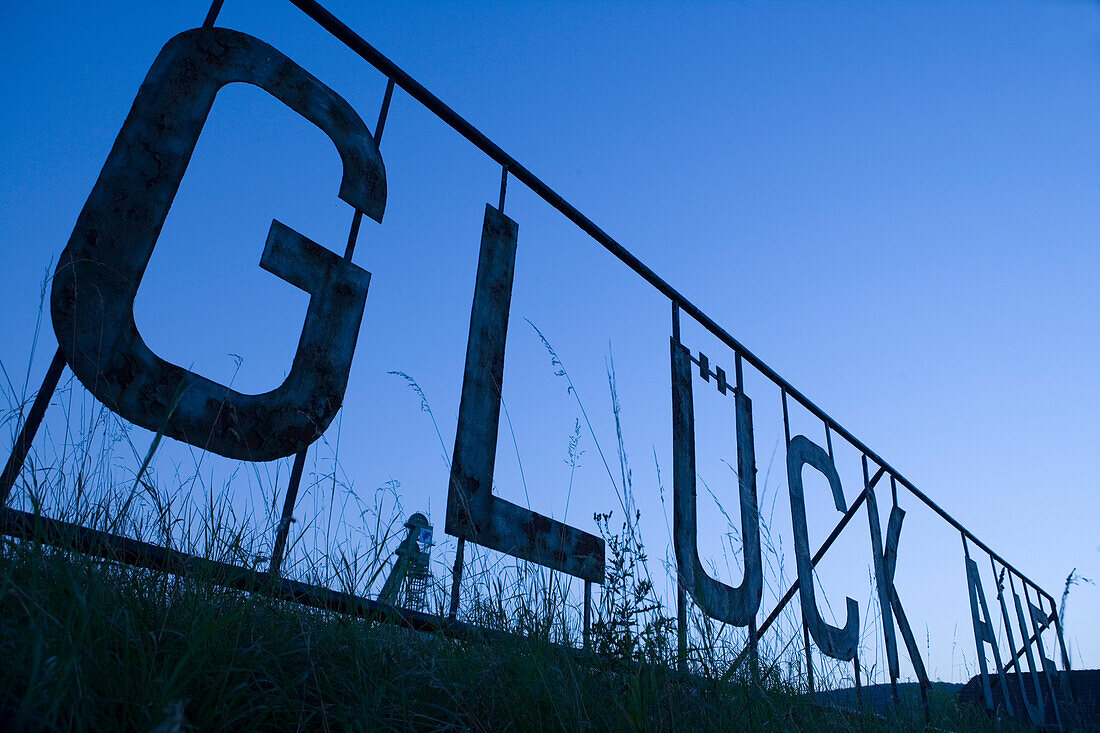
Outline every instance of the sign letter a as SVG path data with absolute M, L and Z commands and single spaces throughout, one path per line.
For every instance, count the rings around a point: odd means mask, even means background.
M 996 708 L 990 684 L 988 668 L 983 646 L 988 643 L 992 650 L 1003 700 L 1010 717 L 1014 714 L 1004 677 L 996 636 L 990 618 L 977 564 L 967 556 L 965 560 L 967 579 L 977 656 L 979 663 L 986 706 L 991 712 Z

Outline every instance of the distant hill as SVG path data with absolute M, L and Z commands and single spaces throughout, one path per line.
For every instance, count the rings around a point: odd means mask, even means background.
M 858 694 L 862 697 L 862 704 L 855 688 L 845 688 L 819 691 L 814 694 L 817 702 L 858 710 L 865 704 L 868 710 L 877 714 L 886 715 L 894 705 L 891 684 L 876 684 L 862 687 Z M 903 707 L 920 706 L 922 703 L 919 684 L 915 682 L 897 684 L 899 702 Z M 931 695 L 939 698 L 955 696 L 964 686 L 964 684 L 936 681 L 930 683 Z

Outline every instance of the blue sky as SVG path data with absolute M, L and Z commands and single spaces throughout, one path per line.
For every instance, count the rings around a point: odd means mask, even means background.
M 366 5 L 332 0 L 330 10 L 570 201 L 994 548 L 1057 597 L 1069 569 L 1100 580 L 1098 324 L 1100 261 L 1100 8 L 1094 3 L 611 3 Z M 381 146 L 390 192 L 384 223 L 365 222 L 354 260 L 373 277 L 339 431 L 339 463 L 358 492 L 396 479 L 408 510 L 428 510 L 441 535 L 447 471 L 432 425 L 394 369 L 413 375 L 429 398 L 448 451 L 452 444 L 483 205 L 498 200 L 499 167 L 398 90 Z M 282 382 L 300 332 L 306 297 L 257 267 L 269 221 L 275 217 L 339 252 L 352 214 L 336 197 L 340 163 L 326 137 L 257 88 L 229 87 L 219 95 L 135 304 L 139 329 L 158 354 L 244 391 L 264 391 Z M 521 227 L 504 396 L 513 430 L 502 429 L 497 478 L 499 494 L 560 518 L 566 514 L 567 448 L 579 411 L 526 318 L 541 330 L 565 362 L 609 462 L 616 450 L 606 368 L 613 357 L 626 445 L 651 556 L 670 557 L 671 471 L 667 301 L 514 180 L 505 210 Z M 6 4 L 0 12 L 0 55 L 9 71 L 0 82 L 0 176 L 4 263 L 0 360 L 20 380 L 27 369 L 43 277 L 63 247 L 148 66 L 170 36 L 203 22 L 204 3 Z M 928 665 L 934 676 L 953 680 L 974 668 L 959 537 L 910 501 L 898 569 L 899 594 L 931 640 Z M 345 97 L 373 128 L 386 81 L 288 3 L 228 0 L 219 22 L 273 44 Z M 733 512 L 731 403 L 696 381 L 701 478 Z M 866 520 L 860 516 L 822 567 L 820 591 L 838 611 L 850 594 L 868 617 Z M 591 514 L 618 505 L 591 435 L 584 430 L 582 467 L 569 499 L 568 520 L 591 532 Z M 1066 624 L 1076 665 L 1095 666 L 1100 654 L 1100 587 L 1085 585 L 1071 592 Z M 778 392 L 750 374 L 759 468 L 763 477 L 781 430 Z M 729 583 L 740 581 L 718 542 L 727 525 L 701 489 L 703 549 Z M 825 491 L 807 483 L 811 545 L 819 544 L 838 517 Z M 776 497 L 773 531 L 791 545 L 781 444 L 764 494 Z M 732 357 L 712 338 L 686 323 L 684 338 L 732 373 Z M 52 350 L 48 323 L 30 370 L 31 385 L 40 380 Z M 849 502 L 860 490 L 854 453 L 840 469 Z M 820 423 L 794 414 L 795 429 L 821 442 Z

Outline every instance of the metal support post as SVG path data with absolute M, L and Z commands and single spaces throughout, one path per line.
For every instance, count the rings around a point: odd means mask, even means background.
M 17 438 L 0 479 L 0 507 L 5 506 L 11 490 L 21 470 L 42 420 L 46 409 L 56 389 L 66 362 L 62 350 L 58 348 L 49 367 L 46 375 L 25 422 Z
M 678 670 L 684 674 L 687 670 L 687 607 L 686 592 L 678 583 L 677 590 L 677 652 Z
M 583 646 L 586 651 L 591 651 L 591 615 L 592 593 L 592 581 L 586 580 L 584 584 L 583 632 Z
M 202 26 L 208 28 L 213 27 L 221 10 L 225 0 L 213 0 L 210 7 L 207 15 Z
M 858 708 L 864 709 L 863 696 L 860 665 L 858 651 L 853 658 L 853 669 Z
M 308 449 L 303 449 L 296 454 L 292 468 L 290 479 L 282 513 L 278 526 L 276 538 L 269 566 L 269 572 L 273 575 L 279 575 L 284 556 L 290 526 L 293 521 L 293 511 L 298 493 L 305 460 Z
M 465 537 L 459 537 L 457 545 L 456 554 L 452 574 L 452 585 L 449 604 L 448 617 L 450 621 L 456 621 L 459 604 L 459 597 L 460 585 L 463 572 Z
M 806 668 L 806 676 L 807 688 L 811 695 L 814 693 L 814 680 L 812 660 L 812 649 L 809 636 L 809 627 L 804 621 L 802 625 Z

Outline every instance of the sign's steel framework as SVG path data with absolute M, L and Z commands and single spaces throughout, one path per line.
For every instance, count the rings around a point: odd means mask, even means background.
M 215 583 L 344 613 L 388 619 L 410 627 L 457 634 L 488 633 L 456 619 L 464 542 L 473 542 L 583 578 L 585 645 L 589 641 L 591 586 L 604 580 L 604 543 L 600 538 L 496 497 L 491 493 L 518 225 L 503 214 L 508 177 L 513 177 L 561 213 L 671 301 L 671 366 L 674 466 L 674 536 L 678 576 L 678 637 L 681 666 L 686 663 L 686 612 L 688 596 L 710 617 L 748 629 L 748 643 L 740 658 L 756 662 L 758 642 L 797 592 L 800 598 L 809 687 L 813 689 L 811 639 L 826 656 L 852 662 L 858 687 L 858 603 L 848 597 L 844 626 L 832 627 L 817 612 L 812 571 L 865 502 L 871 548 L 890 677 L 896 699 L 899 664 L 895 626 L 900 631 L 927 706 L 928 676 L 894 581 L 904 511 L 899 502 L 899 487 L 959 531 L 986 705 L 995 708 L 984 647 L 991 646 L 1002 704 L 1015 715 L 1003 674 L 1014 667 L 1027 717 L 1036 722 L 1062 723 L 1055 690 L 1060 674 L 1044 649 L 1042 631 L 1053 627 L 1065 671 L 1071 668 L 1054 598 L 1002 557 L 573 206 L 314 0 L 289 1 L 389 79 L 373 135 L 345 100 L 269 45 L 237 31 L 213 27 L 224 0 L 214 0 L 202 27 L 179 34 L 166 45 L 151 68 L 59 261 L 50 306 L 59 346 L 0 478 L 0 531 L 132 565 L 203 578 Z M 324 431 L 341 405 L 371 275 L 350 262 L 363 215 L 381 222 L 386 202 L 386 177 L 379 147 L 394 87 L 402 89 L 502 167 L 499 203 L 486 206 L 448 498 L 446 530 L 459 538 L 449 616 L 442 618 L 284 578 L 279 573 L 307 449 Z M 274 220 L 259 264 L 311 295 L 298 351 L 285 384 L 263 395 L 244 395 L 160 359 L 143 342 L 133 320 L 133 298 L 217 91 L 234 80 L 257 85 L 321 128 L 335 144 L 344 165 L 339 196 L 356 209 L 342 258 Z M 268 572 L 260 572 L 5 507 L 65 365 L 102 402 L 131 422 L 231 458 L 254 461 L 296 456 Z M 697 554 L 693 381 L 696 375 L 734 398 L 740 512 L 745 568 L 744 580 L 736 589 L 708 575 Z M 759 626 L 762 584 L 751 401 L 743 388 L 745 362 L 776 386 L 782 405 L 798 578 Z M 806 465 L 824 474 L 841 518 L 819 549 L 810 556 L 801 473 Z M 733 352 L 735 378 L 680 342 L 680 318 L 689 316 Z M 1012 655 L 1002 660 L 973 551 L 985 553 L 999 585 L 997 596 Z M 863 488 L 848 505 L 833 460 L 834 435 L 862 454 Z M 826 447 L 790 432 L 788 401 L 793 400 L 825 425 Z M 884 538 L 875 488 L 888 476 L 892 500 Z M 1006 576 L 1023 645 L 1017 649 L 1002 578 Z M 1026 692 L 1021 659 L 1026 657 L 1034 703 Z

